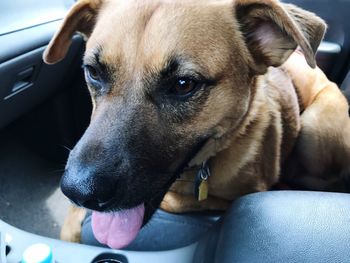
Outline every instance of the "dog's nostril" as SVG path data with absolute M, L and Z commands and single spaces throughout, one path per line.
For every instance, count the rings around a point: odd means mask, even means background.
M 84 202 L 81 205 L 87 208 L 98 211 L 102 211 L 108 207 L 109 202 L 100 202 L 97 200 L 88 200 Z

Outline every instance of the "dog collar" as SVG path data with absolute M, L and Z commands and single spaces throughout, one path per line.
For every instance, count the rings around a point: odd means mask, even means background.
M 194 189 L 195 195 L 198 201 L 203 201 L 207 199 L 209 191 L 208 180 L 211 174 L 209 166 L 207 161 L 204 161 L 200 167 L 197 173 L 194 186 L 196 188 Z

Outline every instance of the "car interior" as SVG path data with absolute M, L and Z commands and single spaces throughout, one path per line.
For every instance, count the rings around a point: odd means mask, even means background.
M 220 226 L 215 226 L 202 238 L 184 247 L 177 247 L 164 251 L 121 251 L 60 241 L 59 232 L 71 202 L 60 192 L 59 183 L 69 153 L 88 126 L 92 105 L 81 65 L 84 51 L 84 40 L 80 35 L 76 35 L 65 59 L 54 65 L 46 65 L 42 59 L 43 52 L 74 0 L 30 0 L 26 1 L 12 0 L 1 0 L 0 5 L 0 263 L 20 263 L 24 249 L 35 243 L 44 243 L 51 246 L 55 262 L 120 262 L 124 263 L 145 262 L 334 262 L 348 262 L 350 257 L 350 196 L 346 193 L 309 192 L 305 191 L 273 191 L 248 195 L 237 200 L 226 214 Z M 317 14 L 328 23 L 328 31 L 317 53 L 318 66 L 325 72 L 329 79 L 336 83 L 350 102 L 350 41 L 349 0 L 285 0 Z

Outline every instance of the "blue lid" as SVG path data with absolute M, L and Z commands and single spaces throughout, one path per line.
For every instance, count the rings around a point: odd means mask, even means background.
M 21 263 L 52 263 L 53 261 L 52 251 L 50 247 L 45 244 L 40 243 L 32 245 L 25 250 L 23 254 Z

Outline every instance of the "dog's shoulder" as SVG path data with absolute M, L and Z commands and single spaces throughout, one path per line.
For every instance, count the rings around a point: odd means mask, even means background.
M 296 52 L 290 56 L 290 57 L 280 68 L 288 75 L 292 82 L 295 88 L 299 98 L 300 106 L 302 111 L 312 104 L 316 97 L 321 91 L 324 87 L 328 85 L 330 82 L 321 69 L 317 67 L 314 69 L 309 66 L 306 62 L 304 57 L 300 52 Z
M 317 67 L 313 69 L 307 63 L 303 55 L 299 52 L 294 52 L 284 64 L 278 68 L 270 67 L 267 73 L 263 76 L 268 93 L 268 96 L 283 106 L 290 104 L 295 102 L 293 96 L 297 96 L 300 113 L 303 112 L 306 108 L 312 104 L 316 97 L 324 87 L 328 85 L 330 82 L 321 69 Z

